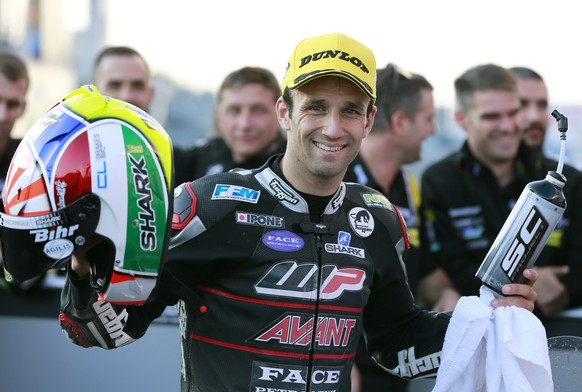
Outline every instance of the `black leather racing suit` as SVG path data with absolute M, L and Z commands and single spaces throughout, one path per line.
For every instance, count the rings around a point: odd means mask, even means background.
M 61 326 L 77 344 L 115 347 L 142 336 L 149 324 L 164 308 L 179 301 L 183 359 L 182 391 L 250 391 L 254 392 L 295 391 L 349 391 L 351 369 L 361 332 L 365 330 L 369 349 L 379 363 L 394 373 L 410 378 L 436 373 L 449 315 L 426 312 L 416 306 L 406 281 L 402 257 L 408 244 L 402 219 L 385 197 L 370 188 L 355 184 L 342 185 L 328 203 L 320 223 L 311 223 L 307 203 L 283 178 L 278 167 L 278 157 L 273 157 L 263 168 L 239 173 L 222 173 L 179 186 L 175 193 L 174 233 L 168 261 L 161 275 L 156 298 L 143 306 L 127 307 L 98 303 L 86 282 L 69 278 L 63 291 Z M 99 331 L 99 341 L 86 327 L 93 322 L 91 331 Z M 122 331 L 111 326 L 115 319 Z
M 344 177 L 344 182 L 355 182 L 372 188 L 383 193 L 398 210 L 403 217 L 407 227 L 411 246 L 407 253 L 405 263 L 409 285 L 413 293 L 415 293 L 418 280 L 430 271 L 428 260 L 421 261 L 419 234 L 419 228 L 420 220 L 417 212 L 420 205 L 420 193 L 415 178 L 409 173 L 399 170 L 389 187 L 389 191 L 385 193 L 372 175 L 368 166 L 359 153 L 349 166 Z M 407 385 L 406 381 L 398 377 L 393 376 L 379 368 L 369 355 L 362 339 L 355 360 L 360 372 L 363 391 L 381 391 L 385 392 L 406 391 Z M 420 267 L 424 267 L 425 271 L 421 271 Z
M 403 217 L 407 227 L 410 240 L 411 247 L 407 253 L 406 260 L 406 266 L 408 274 L 408 279 L 413 293 L 416 292 L 417 281 L 433 271 L 436 266 L 427 259 L 421 261 L 420 246 L 420 236 L 419 232 L 420 222 L 418 211 L 420 207 L 420 190 L 416 180 L 412 174 L 401 169 L 396 175 L 390 187 L 390 191 L 384 195 L 395 205 Z M 359 154 L 348 167 L 344 180 L 346 182 L 355 182 L 372 188 L 382 192 L 382 188 L 374 179 L 368 167 Z

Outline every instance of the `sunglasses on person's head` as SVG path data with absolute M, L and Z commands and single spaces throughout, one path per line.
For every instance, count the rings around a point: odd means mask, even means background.
M 402 96 L 409 87 L 410 85 L 409 81 L 413 78 L 413 74 L 401 68 L 395 64 L 390 63 L 384 68 L 377 71 L 377 96 L 376 105 L 381 109 L 380 112 L 385 114 L 383 116 L 388 122 L 395 109 L 394 104 L 397 95 Z
M 381 86 L 380 88 L 388 86 L 390 87 L 384 90 L 392 92 L 397 90 L 402 80 L 410 80 L 413 75 L 409 72 L 390 62 L 384 69 L 378 71 L 378 75 L 377 86 Z

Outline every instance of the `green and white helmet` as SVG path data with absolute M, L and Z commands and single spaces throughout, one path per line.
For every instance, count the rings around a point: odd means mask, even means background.
M 91 282 L 104 301 L 123 304 L 141 304 L 147 299 L 155 286 L 159 270 L 165 260 L 170 229 L 173 194 L 173 153 L 170 137 L 160 124 L 144 111 L 128 103 L 102 95 L 93 85 L 86 85 L 72 92 L 50 110 L 31 127 L 20 144 L 12 160 L 1 196 L 0 235 L 6 276 L 17 281 L 25 280 L 64 264 L 76 250 L 81 248 L 94 237 L 101 239 L 100 243 L 87 253 L 91 262 Z

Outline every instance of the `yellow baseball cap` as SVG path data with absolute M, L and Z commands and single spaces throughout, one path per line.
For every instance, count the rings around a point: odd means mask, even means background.
M 332 75 L 343 77 L 353 82 L 367 95 L 375 101 L 376 95 L 376 63 L 374 55 L 368 47 L 352 38 L 340 33 L 332 33 L 302 40 L 295 48 L 289 60 L 283 83 L 283 88 L 295 89 L 315 78 Z

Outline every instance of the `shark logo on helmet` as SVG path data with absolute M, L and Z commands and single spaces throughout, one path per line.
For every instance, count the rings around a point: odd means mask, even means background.
M 138 213 L 140 234 L 140 245 L 143 250 L 155 250 L 157 246 L 156 234 L 155 213 L 152 207 L 152 193 L 149 187 L 149 176 L 144 156 L 142 156 L 138 159 L 134 158 L 132 155 L 128 154 L 128 159 L 132 166 L 131 170 L 133 175 L 133 179 L 135 190 L 141 196 L 137 202 L 140 212 Z

